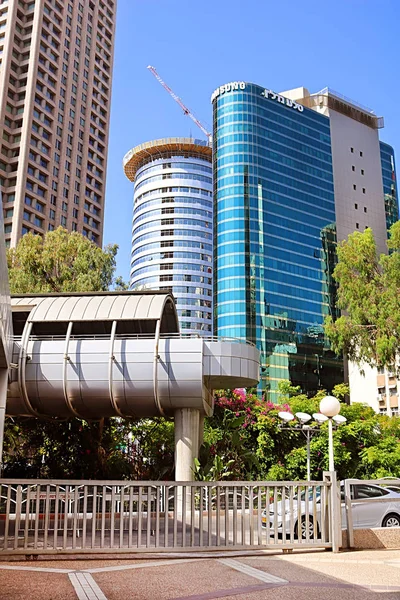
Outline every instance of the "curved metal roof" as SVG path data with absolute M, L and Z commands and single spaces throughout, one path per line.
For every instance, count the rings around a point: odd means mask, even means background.
M 123 157 L 123 166 L 125 174 L 130 181 L 134 181 L 138 168 L 144 164 L 148 160 L 152 158 L 162 157 L 166 154 L 173 155 L 178 155 L 185 153 L 193 156 L 198 155 L 211 162 L 212 158 L 212 148 L 207 142 L 200 140 L 195 140 L 191 138 L 185 138 L 180 137 L 176 138 L 165 138 L 144 143 L 133 148 Z
M 71 295 L 28 296 L 13 297 L 11 301 L 13 310 L 21 310 L 32 306 L 28 319 L 31 322 L 78 321 L 103 321 L 126 320 L 157 320 L 162 318 L 168 304 L 168 312 L 172 311 L 178 324 L 178 319 L 173 298 L 170 294 L 141 294 L 135 293 L 129 294 L 124 293 Z M 180 331 L 178 325 L 176 331 Z

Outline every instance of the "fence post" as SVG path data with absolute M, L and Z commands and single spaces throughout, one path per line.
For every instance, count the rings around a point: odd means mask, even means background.
M 337 484 L 337 477 L 335 471 L 327 471 L 323 473 L 323 480 L 331 484 L 328 491 L 328 496 L 329 500 L 328 511 L 330 538 L 332 545 L 332 551 L 337 553 L 342 545 L 341 516 L 341 510 L 340 495 Z
M 349 480 L 346 479 L 344 483 L 345 505 L 346 516 L 347 536 L 347 548 L 354 548 L 354 538 L 353 519 L 351 497 L 351 486 Z

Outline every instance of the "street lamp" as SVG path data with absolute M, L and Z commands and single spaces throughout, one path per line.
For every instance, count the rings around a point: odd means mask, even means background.
M 309 482 L 311 478 L 310 453 L 310 444 L 312 436 L 317 433 L 320 433 L 320 429 L 307 424 L 312 418 L 319 426 L 328 420 L 329 436 L 329 471 L 334 471 L 333 442 L 333 422 L 338 426 L 346 422 L 346 418 L 338 414 L 340 411 L 340 402 L 332 396 L 328 396 L 323 398 L 320 404 L 320 413 L 314 413 L 312 416 L 307 413 L 298 412 L 294 415 L 287 411 L 279 412 L 278 416 L 287 426 L 296 417 L 299 423 L 298 425 L 291 425 L 287 427 L 280 426 L 281 429 L 302 431 L 306 438 L 307 442 L 307 479 Z
M 310 445 L 311 439 L 314 434 L 319 433 L 319 429 L 306 424 L 313 418 L 307 413 L 298 412 L 294 416 L 291 412 L 283 411 L 278 413 L 278 416 L 286 425 L 296 417 L 299 423 L 298 425 L 294 425 L 286 427 L 280 426 L 281 429 L 289 430 L 302 431 L 306 438 L 307 442 L 307 480 L 310 481 L 311 477 L 311 468 L 310 449 Z
M 329 442 L 328 446 L 329 462 L 329 471 L 334 471 L 334 464 L 333 441 L 333 421 L 338 425 L 343 424 L 347 419 L 339 414 L 341 406 L 339 401 L 335 397 L 331 396 L 326 396 L 321 400 L 320 405 L 320 417 L 325 417 L 324 420 L 328 420 L 328 428 Z

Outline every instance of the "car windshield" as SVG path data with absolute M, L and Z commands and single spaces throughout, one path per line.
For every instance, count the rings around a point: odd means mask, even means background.
M 308 490 L 304 490 L 300 495 L 300 500 L 303 501 L 308 497 L 308 500 L 311 501 L 315 499 L 319 500 L 321 492 L 321 487 L 316 487 L 318 488 L 313 488 Z M 299 497 L 297 495 L 293 497 L 296 499 Z

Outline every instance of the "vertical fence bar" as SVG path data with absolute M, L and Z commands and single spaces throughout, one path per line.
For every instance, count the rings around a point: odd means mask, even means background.
M 246 542 L 245 528 L 246 524 L 246 506 L 245 491 L 245 487 L 241 485 L 241 545 L 245 546 Z
M 301 496 L 302 490 L 300 485 L 297 485 L 296 504 L 297 511 L 297 515 L 296 532 L 297 542 L 300 543 L 302 542 L 301 526 L 301 522 L 303 517 L 302 511 Z
M 229 518 L 229 500 L 231 487 L 226 484 L 225 489 L 225 512 L 224 527 L 225 541 L 225 545 L 227 548 L 230 544 L 230 539 Z
M 111 489 L 111 500 L 110 523 L 110 548 L 113 548 L 114 546 L 115 522 L 116 520 L 116 486 L 112 484 Z
M 106 486 L 102 485 L 101 507 L 101 522 L 100 543 L 100 547 L 104 549 L 105 537 L 105 526 L 106 504 Z
M 82 524 L 82 542 L 81 546 L 82 548 L 86 548 L 87 526 L 87 519 L 88 491 L 88 486 L 84 485 L 83 507 Z
M 251 484 L 249 487 L 249 514 L 250 520 L 249 518 L 250 530 L 250 546 L 254 546 L 254 502 L 253 491 L 253 487 Z
M 148 486 L 147 491 L 147 531 L 146 542 L 146 546 L 148 549 L 151 545 L 151 486 Z
M 197 486 L 191 486 L 190 488 L 191 492 L 190 499 L 190 547 L 194 547 L 195 545 L 195 500 L 197 492 Z
M 158 548 L 160 544 L 160 487 L 157 483 L 156 489 L 156 493 L 155 506 L 156 510 L 155 525 L 155 547 Z
M 353 520 L 351 492 L 351 486 L 348 480 L 345 480 L 344 485 L 345 507 L 346 520 L 347 538 L 347 548 L 354 548 L 354 537 Z
M 139 485 L 138 490 L 138 503 L 137 510 L 138 514 L 137 537 L 137 548 L 141 547 L 142 521 L 142 487 L 143 486 Z
M 30 484 L 27 485 L 26 494 L 26 501 L 25 514 L 24 535 L 24 540 L 23 547 L 26 548 L 28 547 L 29 527 L 30 504 L 30 494 L 31 488 Z
M 5 525 L 4 542 L 3 547 L 5 550 L 8 549 L 8 538 L 9 532 L 10 516 L 10 512 L 11 496 L 12 488 L 10 484 L 7 487 L 6 513 L 5 516 Z
M 281 504 L 282 524 L 282 543 L 283 545 L 286 541 L 286 487 L 282 485 L 281 490 Z
M 221 533 L 220 528 L 221 508 L 220 501 L 220 487 L 217 482 L 216 489 L 216 545 L 220 547 L 220 537 Z
M 169 502 L 168 498 L 169 490 L 169 486 L 164 486 L 164 547 L 168 547 L 169 545 Z
M 132 545 L 133 523 L 133 487 L 131 484 L 129 487 L 129 494 L 128 515 L 128 547 L 131 548 L 133 544 Z
M 201 484 L 199 487 L 199 546 L 202 547 L 203 545 L 203 517 L 204 505 L 203 507 L 204 501 L 203 495 L 204 493 L 204 488 Z
M 270 542 L 271 535 L 270 526 L 270 504 L 271 496 L 270 498 L 271 491 L 270 493 L 270 488 L 267 484 L 266 488 L 265 499 L 266 497 L 265 504 L 265 514 L 266 524 L 265 522 L 266 528 L 266 540 L 267 546 Z
M 277 486 L 274 486 L 273 506 L 274 524 L 274 543 L 277 544 L 278 542 L 278 520 L 277 501 L 278 503 L 277 497 L 278 493 L 277 495 L 278 490 Z
M 261 523 L 262 503 L 262 490 L 260 485 L 258 486 L 257 499 L 257 545 L 260 546 L 262 545 L 262 527 Z
M 320 504 L 321 508 L 321 532 L 322 542 L 326 543 L 327 542 L 326 527 L 326 483 L 324 482 L 322 483 L 321 484 L 321 500 Z
M 233 486 L 233 513 L 232 517 L 233 537 L 232 535 L 233 542 L 233 546 L 237 546 L 237 486 Z
M 22 487 L 21 485 L 17 485 L 16 499 L 16 503 L 15 526 L 14 549 L 18 549 L 18 538 L 20 521 L 20 517 L 22 509 Z
M 212 488 L 210 484 L 208 487 L 207 485 L 207 497 L 208 519 L 208 547 L 212 547 L 212 493 Z
M 37 485 L 36 502 L 35 519 L 34 540 L 34 548 L 37 549 L 38 545 L 38 535 L 40 520 L 40 503 L 41 489 L 41 485 L 39 484 Z
M 78 501 L 79 501 L 78 494 L 78 487 L 76 484 L 74 491 L 73 510 L 72 525 L 73 529 L 72 536 L 72 548 L 75 549 L 76 547 L 77 527 L 77 523 Z
M 290 520 L 290 533 L 289 531 L 290 539 L 290 543 L 293 544 L 294 542 L 294 485 L 290 485 L 289 498 L 289 508 L 291 517 Z
M 310 509 L 309 502 L 309 485 L 305 486 L 304 494 L 305 510 L 305 539 L 307 543 L 310 541 L 310 514 L 309 507 Z
M 123 547 L 124 527 L 124 517 L 125 491 L 125 487 L 121 485 L 120 498 L 120 523 L 119 548 Z
M 187 486 L 185 485 L 183 486 L 182 487 L 182 547 L 185 547 L 186 543 L 186 522 L 187 500 Z
M 59 490 L 59 486 L 60 485 L 56 484 L 55 499 L 55 504 L 54 525 L 54 535 L 53 546 L 55 550 L 58 546 L 57 547 L 58 541 L 58 529 L 59 507 L 60 497 Z
M 68 523 L 69 495 L 70 495 L 69 488 L 70 490 L 69 485 L 65 486 L 64 499 L 64 509 L 63 536 L 63 544 L 62 548 L 65 549 L 67 548 L 67 539 Z
M 319 527 L 318 523 L 317 504 L 318 496 L 317 491 L 317 487 L 313 485 L 312 491 L 313 489 L 313 504 L 312 502 L 313 510 L 313 521 L 314 523 L 313 534 L 314 532 L 313 539 L 315 543 L 319 537 Z
M 178 515 L 178 487 L 174 485 L 174 496 L 173 517 L 173 546 L 176 547 L 177 545 L 177 537 Z
M 92 522 L 91 527 L 92 525 L 91 536 L 91 547 L 94 548 L 95 546 L 96 537 L 97 515 L 97 485 L 94 485 L 93 490 L 92 516 Z

